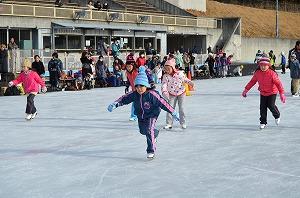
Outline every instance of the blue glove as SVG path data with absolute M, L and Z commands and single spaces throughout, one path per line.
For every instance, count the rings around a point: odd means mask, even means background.
M 110 113 L 111 112 L 115 109 L 117 108 L 117 103 L 115 102 L 111 104 L 107 107 L 107 109 Z
M 179 113 L 178 113 L 174 111 L 172 114 L 173 119 L 179 122 L 180 120 Z

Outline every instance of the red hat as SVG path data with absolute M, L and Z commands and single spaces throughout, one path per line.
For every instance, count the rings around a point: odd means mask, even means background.
M 264 57 L 260 58 L 260 59 L 258 63 L 259 66 L 264 66 L 262 65 L 271 66 L 270 61 L 271 60 L 267 57 Z

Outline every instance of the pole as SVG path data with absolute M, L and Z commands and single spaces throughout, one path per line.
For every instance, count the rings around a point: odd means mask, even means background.
M 279 12 L 278 14 L 279 6 L 279 0 L 276 0 L 276 38 L 279 38 Z

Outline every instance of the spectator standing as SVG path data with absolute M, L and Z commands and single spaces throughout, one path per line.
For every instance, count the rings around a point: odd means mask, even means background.
M 111 46 L 112 54 L 112 55 L 114 58 L 118 58 L 120 54 L 120 45 L 118 40 L 116 39 L 115 38 Z
M 102 56 L 106 56 L 108 53 L 107 47 L 105 42 L 104 41 L 102 37 L 100 37 L 98 42 L 97 45 L 97 51 L 98 55 Z
M 45 73 L 45 68 L 43 62 L 41 60 L 39 55 L 35 55 L 34 58 L 34 62 L 32 62 L 32 70 L 37 72 L 40 77 L 43 78 L 43 77 Z
M 187 76 L 190 71 L 190 57 L 187 52 L 184 52 L 183 57 L 183 62 L 185 74 L 186 74 Z
M 208 64 L 209 70 L 210 78 L 216 77 L 216 74 L 214 70 L 215 62 L 215 60 L 212 53 L 210 53 L 209 52 L 208 57 L 205 62 L 206 63 Z
M 48 65 L 48 69 L 50 77 L 50 80 L 51 88 L 53 91 L 58 89 L 59 81 L 60 76 L 63 68 L 63 64 L 61 60 L 58 58 L 58 54 L 59 53 L 55 52 L 52 54 L 52 58 L 49 62 Z
M 0 47 L 0 73 L 4 73 L 8 72 L 8 52 L 6 48 L 5 44 L 1 44 Z
M 272 68 L 275 72 L 275 65 L 276 57 L 272 49 L 271 51 L 270 49 L 269 56 L 271 66 L 271 70 Z
M 295 53 L 293 53 L 292 55 L 291 53 L 290 68 L 290 76 L 292 79 L 291 83 L 292 87 L 292 96 L 295 97 L 299 97 L 299 93 L 300 75 L 300 67 L 299 60 L 297 58 Z
M 296 59 L 300 62 L 300 40 L 296 41 L 295 47 L 289 51 L 288 60 L 288 68 L 290 68 L 291 64 L 291 55 L 294 54 L 296 55 Z M 291 92 L 293 95 L 293 87 L 291 82 Z
M 93 60 L 92 59 L 88 53 L 89 52 L 83 51 L 80 60 L 82 64 L 82 75 L 83 81 L 88 74 L 94 75 L 93 74 L 93 73 L 91 65 L 93 64 Z
M 281 63 L 280 63 L 282 71 L 282 74 L 285 74 L 286 68 L 286 58 L 284 52 L 281 52 Z
M 105 64 L 104 61 L 103 56 L 100 55 L 95 67 L 96 75 L 99 81 L 101 86 L 104 87 L 106 87 L 108 83 L 107 82 L 106 80 L 107 76 L 108 69 Z
M 142 50 L 139 54 L 139 56 L 136 61 L 136 67 L 139 68 L 141 66 L 145 66 L 146 64 L 145 52 L 143 51 Z

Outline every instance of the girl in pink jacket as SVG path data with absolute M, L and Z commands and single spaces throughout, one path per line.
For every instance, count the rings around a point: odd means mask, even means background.
M 192 86 L 193 88 L 194 84 L 194 83 L 185 76 L 183 72 L 178 71 L 175 67 L 176 63 L 174 58 L 170 58 L 172 59 L 167 60 L 164 67 L 165 73 L 162 80 L 162 85 L 161 89 L 163 95 L 175 109 L 176 105 L 177 102 L 179 107 L 179 112 L 180 122 L 182 129 L 186 129 L 185 115 L 183 106 L 185 95 L 185 88 L 184 83 L 186 83 Z M 173 120 L 172 115 L 168 113 L 167 116 L 166 121 L 166 125 L 163 129 L 170 129 L 172 128 Z
M 27 59 L 25 59 L 22 67 L 23 71 L 15 80 L 9 82 L 9 87 L 23 83 L 24 91 L 28 94 L 27 98 L 26 115 L 25 119 L 28 120 L 33 119 L 37 115 L 37 111 L 34 104 L 34 98 L 37 94 L 39 90 L 39 86 L 40 84 L 42 88 L 42 92 L 45 93 L 47 90 L 45 83 L 36 72 L 31 70 L 31 62 Z
M 284 93 L 284 89 L 280 80 L 276 72 L 271 69 L 270 59 L 266 57 L 262 57 L 258 63 L 259 67 L 248 84 L 246 86 L 242 94 L 243 97 L 247 97 L 247 92 L 258 82 L 260 94 L 260 129 L 264 129 L 267 124 L 267 108 L 271 111 L 275 120 L 276 125 L 279 125 L 280 119 L 280 113 L 275 103 L 277 94 L 279 91 L 281 101 L 285 104 L 286 99 Z

